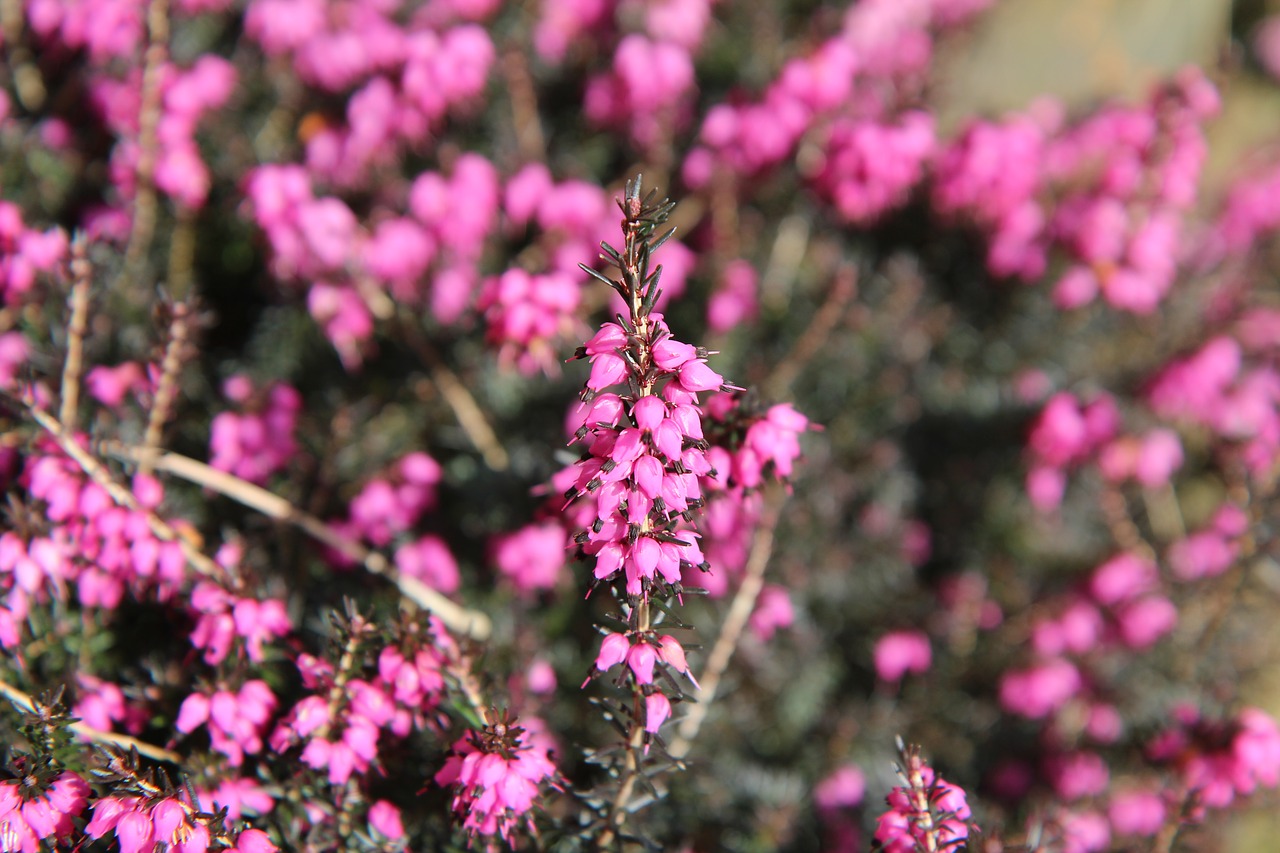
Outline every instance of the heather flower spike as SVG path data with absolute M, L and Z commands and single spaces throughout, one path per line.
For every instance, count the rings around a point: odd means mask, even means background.
M 898 772 L 903 784 L 894 788 L 886 798 L 888 810 L 880 816 L 875 836 L 880 849 L 888 853 L 905 853 L 949 851 L 961 848 L 968 838 L 971 812 L 964 791 L 936 774 L 923 758 L 917 745 L 906 745 L 898 738 L 900 761 Z
M 565 473 L 567 512 L 580 531 L 574 538 L 580 556 L 590 561 L 595 582 L 610 585 L 622 608 L 619 619 L 626 629 L 606 632 L 587 682 L 619 667 L 613 680 L 630 698 L 617 715 L 626 721 L 626 748 L 614 773 L 623 793 L 632 788 L 645 770 L 649 750 L 684 694 L 678 684 L 695 682 L 680 641 L 669 632 L 678 625 L 665 601 L 681 599 L 688 570 L 708 570 L 693 520 L 703 503 L 701 477 L 712 472 L 701 422 L 698 393 L 725 388 L 723 378 L 706 364 L 707 350 L 678 341 L 654 306 L 660 297 L 661 266 L 651 266 L 654 253 L 669 239 L 675 229 L 657 233 L 675 206 L 651 191 L 643 196 L 640 177 L 628 182 L 620 206 L 624 241 L 621 250 L 602 241 L 600 258 L 617 272 L 611 276 L 581 264 L 586 273 L 610 286 L 621 298 L 625 311 L 603 326 L 574 356 L 592 362 L 583 397 L 582 420 L 571 441 L 586 448 L 578 464 Z M 606 836 L 620 823 L 626 796 L 607 796 Z

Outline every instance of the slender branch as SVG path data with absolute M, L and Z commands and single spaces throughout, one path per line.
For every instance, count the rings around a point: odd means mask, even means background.
M 169 52 L 169 0 L 150 0 L 147 9 L 148 45 L 145 53 L 139 118 L 138 155 L 132 227 L 126 252 L 122 275 L 127 278 L 136 273 L 153 239 L 157 217 L 157 200 L 154 175 L 157 160 L 158 130 L 161 111 L 163 73 Z
M 528 162 L 546 162 L 546 142 L 539 116 L 536 92 L 523 51 L 518 49 L 511 49 L 504 53 L 502 67 L 510 99 L 517 145 L 521 155 Z
M 627 743 L 626 776 L 610 807 L 607 827 L 597 840 L 598 848 L 604 848 L 613 844 L 626 819 L 632 795 L 641 775 L 642 767 L 641 751 L 644 739 L 644 727 L 633 720 L 631 726 L 631 732 Z M 642 698 L 638 688 L 635 693 L 635 713 L 639 714 Z
M 772 555 L 775 533 L 780 513 L 783 491 L 775 485 L 766 499 L 764 511 L 756 529 L 741 584 L 730 606 L 723 626 L 699 680 L 701 686 L 697 702 L 681 722 L 676 736 L 667 751 L 675 758 L 683 758 L 688 752 L 706 718 L 710 706 L 716 697 L 718 686 L 747 624 L 763 585 L 764 572 Z
M 234 569 L 218 565 L 158 515 L 141 507 L 130 490 L 121 485 L 92 454 L 80 445 L 57 419 L 33 403 L 27 402 L 27 410 L 36 423 L 56 440 L 63 452 L 79 465 L 86 475 L 108 492 L 114 502 L 144 516 L 152 533 L 160 539 L 177 543 L 187 562 L 197 573 L 222 585 L 229 581 L 232 588 L 239 588 L 241 581 Z
M 69 724 L 69 728 L 78 735 L 93 742 L 113 744 L 125 749 L 135 749 L 139 754 L 157 761 L 180 764 L 182 757 L 176 753 L 150 744 L 128 735 L 102 731 L 79 721 L 75 721 Z M 27 713 L 38 714 L 34 701 L 28 695 L 0 679 L 0 694 Z
M 143 442 L 145 448 L 151 449 L 160 448 L 163 436 L 163 429 L 169 418 L 178 389 L 178 379 L 182 366 L 184 351 L 187 347 L 192 329 L 194 311 L 191 301 L 176 302 L 173 306 L 173 314 L 169 329 L 169 337 L 162 357 L 160 376 L 149 415 Z M 149 464 L 145 459 L 139 468 L 145 473 L 149 473 Z
M 176 220 L 170 239 L 167 278 L 167 287 L 175 299 L 185 301 L 189 299 L 192 286 L 196 247 L 195 211 L 179 205 L 176 212 Z
M 856 296 L 858 276 L 856 267 L 850 264 L 841 266 L 836 272 L 833 284 L 823 305 L 813 316 L 807 328 L 799 335 L 793 348 L 776 366 L 761 385 L 769 399 L 778 399 L 782 397 L 804 367 L 814 362 L 814 357 L 825 347 L 830 336 L 844 315 L 851 300 Z
M 286 499 L 226 472 L 215 469 L 206 464 L 172 452 L 158 452 L 113 441 L 102 444 L 105 453 L 141 465 L 145 458 L 153 468 L 209 489 L 272 518 L 295 526 L 318 541 L 358 563 L 373 573 L 386 577 L 396 584 L 404 596 L 423 609 L 436 615 L 453 631 L 482 641 L 491 634 L 492 624 L 487 614 L 462 607 L 415 578 L 402 574 L 382 555 L 335 531 L 320 519 L 298 508 Z
M 461 427 L 481 455 L 486 465 L 493 471 L 506 471 L 510 464 L 510 457 L 474 397 L 457 375 L 445 365 L 438 354 L 416 325 L 406 320 L 399 324 L 422 360 L 430 369 L 432 381 L 453 411 Z
M 83 365 L 83 348 L 87 325 L 92 268 L 87 256 L 87 243 L 84 234 L 77 234 L 72 242 L 72 258 L 70 266 L 73 282 L 69 301 L 68 342 L 60 389 L 61 403 L 59 420 L 66 427 L 74 429 L 79 400 L 80 378 Z
M 601 847 L 610 845 L 625 821 L 632 795 L 643 771 L 643 759 L 641 751 L 644 744 L 644 696 L 639 684 L 634 684 L 632 698 L 632 717 L 626 746 L 627 752 L 624 768 L 625 777 L 610 807 L 607 828 L 598 840 Z M 648 631 L 651 624 L 651 612 L 649 598 L 641 596 L 635 602 L 637 631 Z

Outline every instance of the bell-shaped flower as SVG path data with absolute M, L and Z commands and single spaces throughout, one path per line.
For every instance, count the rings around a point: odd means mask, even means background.
M 658 427 L 666 417 L 666 405 L 660 397 L 649 395 L 637 400 L 632 410 L 632 415 L 638 427 L 645 431 L 652 431 Z
M 627 655 L 627 664 L 635 676 L 637 683 L 642 684 L 652 684 L 654 668 L 658 658 L 658 653 L 650 644 L 643 642 L 632 645 Z
M 679 369 L 679 384 L 689 391 L 695 392 L 709 391 L 719 389 L 724 383 L 723 377 L 711 369 L 702 359 L 685 362 Z
M 671 715 L 671 707 L 670 702 L 664 694 L 656 691 L 645 697 L 645 730 L 652 734 L 657 732 L 661 726 Z
M 595 662 L 595 670 L 602 672 L 606 671 L 626 659 L 630 648 L 630 643 L 626 635 L 615 633 L 608 633 L 602 641 L 600 651 Z

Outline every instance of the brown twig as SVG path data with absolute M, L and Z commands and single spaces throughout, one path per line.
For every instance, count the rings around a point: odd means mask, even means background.
M 802 369 L 811 362 L 824 346 L 844 315 L 849 304 L 856 296 L 858 276 L 856 267 L 847 263 L 838 269 L 827 297 L 791 350 L 776 366 L 761 385 L 768 399 L 779 399 L 783 397 Z
M 184 355 L 191 335 L 194 311 L 190 299 L 174 303 L 168 338 L 160 365 L 160 376 L 149 414 L 143 444 L 145 449 L 157 449 L 161 446 L 164 427 L 169 418 L 178 389 L 178 378 L 181 372 Z M 140 464 L 140 470 L 149 474 L 149 461 L 145 460 Z
M 195 211 L 179 205 L 176 215 L 176 220 L 170 239 L 167 279 L 167 288 L 176 300 L 188 300 L 192 287 L 196 245 Z
M 539 115 L 536 90 L 531 77 L 524 52 L 518 49 L 510 49 L 503 56 L 502 69 L 509 94 L 518 151 L 525 161 L 540 163 L 546 161 L 546 143 Z
M 113 744 L 124 749 L 135 749 L 139 754 L 155 760 L 176 764 L 181 764 L 181 756 L 173 752 L 142 741 L 128 735 L 102 731 L 79 721 L 69 723 L 68 728 L 80 736 L 93 742 Z M 26 712 L 32 714 L 38 713 L 35 703 L 28 695 L 0 679 L 0 694 Z
M 27 402 L 27 409 L 33 420 L 57 442 L 64 453 L 79 465 L 83 472 L 106 491 L 116 504 L 143 514 L 152 532 L 159 540 L 177 542 L 187 562 L 197 573 L 222 585 L 229 583 L 232 588 L 239 588 L 241 581 L 233 568 L 220 566 L 202 552 L 157 514 L 142 508 L 130 490 L 121 485 L 90 452 L 80 445 L 72 434 L 54 417 L 33 403 Z
M 667 751 L 678 760 L 686 755 L 696 737 L 716 696 L 719 684 L 741 637 L 763 586 L 763 576 L 772 554 L 775 533 L 780 513 L 783 494 L 780 487 L 775 486 L 766 498 L 764 510 L 758 522 L 742 580 L 726 615 L 724 624 L 708 658 L 699 682 L 698 701 L 680 723 L 676 737 Z
M 69 300 L 70 316 L 68 323 L 68 339 L 60 389 L 61 402 L 59 419 L 64 427 L 74 429 L 79 402 L 80 378 L 83 362 L 84 339 L 87 325 L 92 268 L 87 256 L 87 244 L 84 234 L 77 234 L 72 241 L 72 258 L 70 266 L 73 281 Z
M 632 704 L 632 714 L 626 746 L 626 759 L 623 771 L 625 776 L 611 805 L 606 828 L 597 841 L 601 848 L 611 845 L 625 822 L 632 796 L 643 770 L 643 757 L 641 751 L 644 744 L 645 731 L 643 715 L 644 699 L 640 686 L 636 684 L 633 691 Z M 636 601 L 637 614 L 637 631 L 648 631 L 651 622 L 650 601 L 642 597 Z
M 400 326 L 409 341 L 429 369 L 432 381 L 453 411 L 460 425 L 480 454 L 486 465 L 493 471 L 504 471 L 510 466 L 510 457 L 473 396 L 455 373 L 446 366 L 435 349 L 414 323 L 402 315 Z
M 139 116 L 138 155 L 132 226 L 125 256 L 122 274 L 126 279 L 135 275 L 152 241 L 158 214 L 158 207 L 154 176 L 157 159 L 158 131 L 161 109 L 163 73 L 169 52 L 169 0 L 149 0 L 147 12 L 148 45 L 145 53 Z
M 380 553 L 373 551 L 337 532 L 320 519 L 296 507 L 286 499 L 235 476 L 179 454 L 129 446 L 119 442 L 107 442 L 102 445 L 105 453 L 141 465 L 145 458 L 153 468 L 216 492 L 276 520 L 293 525 L 328 547 L 361 564 L 372 573 L 386 577 L 396 584 L 404 596 L 423 609 L 436 615 L 454 632 L 482 641 L 490 635 L 492 626 L 487 614 L 462 607 L 415 578 L 402 574 Z

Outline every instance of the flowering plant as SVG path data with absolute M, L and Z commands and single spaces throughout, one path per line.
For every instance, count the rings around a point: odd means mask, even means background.
M 848 0 L 796 5 L 677 0 L 504 3 L 493 0 L 5 0 L 0 14 L 0 696 L 0 851 L 545 850 L 1224 850 L 1271 813 L 1280 779 L 1280 708 L 1265 672 L 1275 649 L 1276 482 L 1280 466 L 1280 315 L 1272 291 L 1280 215 L 1276 145 L 1239 137 L 1238 115 L 1268 114 L 1280 60 L 1280 23 L 1240 3 L 1220 44 L 1129 89 L 1012 91 L 1030 69 L 997 72 L 1006 101 L 981 103 L 966 60 L 997 67 L 1005 42 L 1068 41 L 1089 10 L 1028 22 L 1019 4 L 989 0 Z M 1191 5 L 1168 22 L 1212 32 Z

